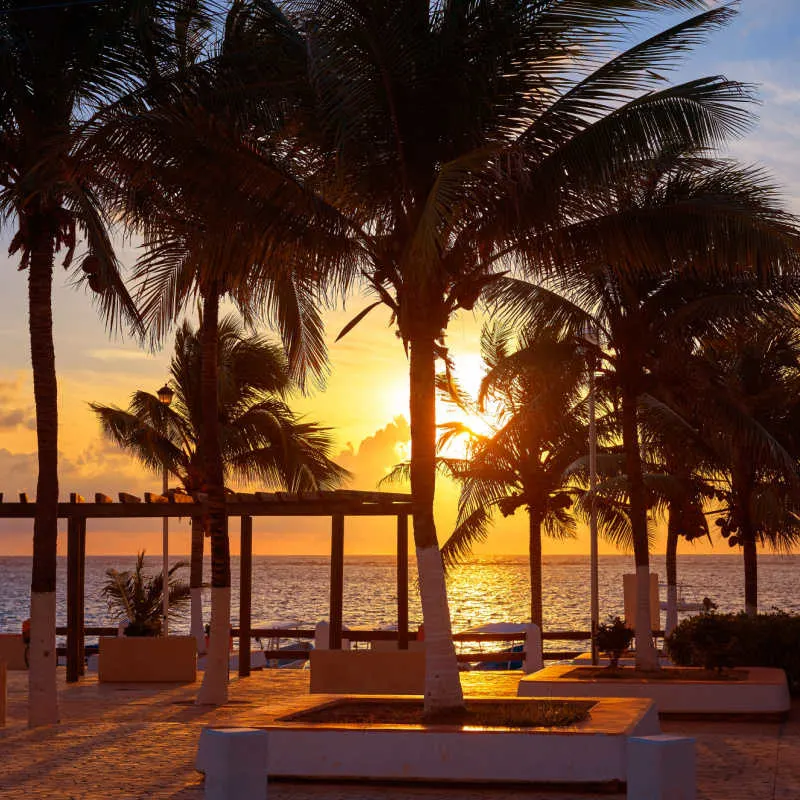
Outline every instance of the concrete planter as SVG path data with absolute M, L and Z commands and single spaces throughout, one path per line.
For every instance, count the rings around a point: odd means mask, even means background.
M 0 634 L 0 659 L 6 662 L 7 669 L 12 670 L 27 670 L 27 665 L 25 662 L 25 643 L 21 634 Z
M 340 650 L 316 649 L 310 652 L 310 689 L 312 693 L 377 695 L 384 694 L 418 695 L 425 691 L 425 651 Z
M 747 674 L 746 679 L 738 681 L 683 680 L 679 681 L 661 680 L 579 679 L 567 675 L 577 668 L 571 665 L 553 665 L 521 679 L 517 696 L 556 697 L 567 695 L 574 697 L 632 697 L 653 699 L 661 715 L 724 716 L 778 716 L 788 713 L 791 703 L 785 673 L 780 669 L 760 667 L 743 667 Z
M 7 694 L 7 670 L 6 663 L 0 659 L 0 727 L 5 726 L 6 720 Z
M 174 682 L 187 683 L 196 681 L 196 639 L 190 636 L 182 637 L 124 637 L 99 639 L 99 682 Z
M 537 728 L 524 730 L 508 728 L 466 728 L 442 725 L 357 725 L 306 723 L 295 714 L 266 727 L 268 734 L 268 777 L 330 780 L 352 780 L 596 785 L 625 783 L 627 774 L 627 737 L 646 736 L 661 732 L 653 702 L 642 700 L 597 699 L 587 720 L 566 728 Z M 210 757 L 207 742 L 201 737 L 196 766 L 203 772 Z

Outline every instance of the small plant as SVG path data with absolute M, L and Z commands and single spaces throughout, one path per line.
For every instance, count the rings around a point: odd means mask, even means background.
M 628 649 L 634 638 L 634 631 L 630 628 L 618 616 L 611 619 L 609 623 L 599 625 L 597 633 L 597 644 L 598 650 L 609 658 L 609 669 L 616 670 L 619 666 L 619 660 L 623 652 Z
M 163 582 L 161 573 L 151 577 L 143 574 L 145 551 L 138 553 L 136 565 L 133 571 L 109 569 L 106 573 L 107 579 L 101 593 L 107 603 L 110 614 L 117 620 L 127 620 L 128 624 L 125 630 L 126 636 L 157 636 L 161 634 L 162 618 L 162 586 Z M 190 597 L 190 589 L 187 583 L 174 576 L 175 572 L 188 566 L 187 562 L 178 562 L 168 570 L 170 618 L 188 604 Z

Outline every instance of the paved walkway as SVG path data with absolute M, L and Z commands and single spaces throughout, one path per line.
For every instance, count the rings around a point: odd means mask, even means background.
M 9 673 L 9 714 L 6 727 L 0 729 L 0 798 L 36 800 L 136 800 L 147 798 L 174 800 L 202 800 L 202 777 L 192 768 L 201 727 L 210 724 L 260 725 L 308 704 L 308 672 L 284 670 L 259 671 L 246 680 L 232 679 L 229 704 L 219 710 L 194 706 L 193 699 L 198 685 L 176 687 L 100 684 L 91 676 L 74 685 L 63 684 L 64 672 L 60 669 L 60 725 L 30 731 L 26 727 L 27 674 Z M 786 723 L 663 722 L 663 730 L 697 738 L 698 800 L 800 800 L 800 703 Z M 400 787 L 289 783 L 270 784 L 269 800 L 424 800 L 622 800 L 623 795 L 606 795 L 478 789 L 459 787 Z M 515 694 L 519 673 L 462 673 L 464 689 L 469 695 Z

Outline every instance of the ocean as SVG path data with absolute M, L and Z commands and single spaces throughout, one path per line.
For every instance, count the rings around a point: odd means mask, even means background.
M 311 627 L 328 616 L 329 588 L 329 559 L 325 557 L 255 556 L 253 566 L 252 626 L 267 627 L 288 624 Z M 458 631 L 490 622 L 525 622 L 529 615 L 529 585 L 527 561 L 523 556 L 476 557 L 452 571 L 447 584 L 454 631 Z M 388 556 L 347 556 L 344 571 L 344 624 L 351 627 L 379 628 L 396 624 L 395 558 Z M 545 556 L 543 566 L 544 630 L 589 630 L 589 558 L 580 556 Z M 743 560 L 735 555 L 681 555 L 677 566 L 683 600 L 696 603 L 707 596 L 717 603 L 720 611 L 737 611 L 743 608 Z M 763 555 L 759 557 L 759 602 L 761 611 L 776 609 L 800 614 L 800 556 Z M 23 620 L 29 616 L 30 557 L 0 557 L 0 632 L 19 632 Z M 114 624 L 100 593 L 107 568 L 128 569 L 134 566 L 135 556 L 88 556 L 86 566 L 86 625 Z M 603 555 L 599 563 L 601 620 L 622 613 L 622 574 L 633 571 L 633 558 L 625 555 Z M 58 560 L 57 625 L 66 625 L 66 557 Z M 410 621 L 412 629 L 422 621 L 416 578 L 416 566 L 410 560 Z M 239 558 L 232 557 L 232 622 L 238 624 Z M 174 633 L 188 632 L 188 613 L 169 626 Z M 160 556 L 147 556 L 145 571 L 153 574 L 160 570 Z M 664 558 L 654 555 L 651 568 L 665 581 Z M 206 619 L 210 613 L 210 591 L 203 592 Z M 210 564 L 206 561 L 206 581 L 210 580 Z M 188 566 L 183 573 L 188 582 Z

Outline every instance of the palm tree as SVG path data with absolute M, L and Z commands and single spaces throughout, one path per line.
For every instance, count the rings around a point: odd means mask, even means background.
M 469 431 L 468 453 L 464 459 L 441 459 L 449 475 L 462 483 L 456 528 L 441 549 L 446 563 L 455 563 L 472 550 L 474 544 L 485 539 L 495 511 L 509 517 L 522 507 L 527 511 L 529 524 L 529 560 L 531 595 L 531 621 L 542 628 L 542 533 L 558 539 L 576 535 L 576 510 L 584 517 L 588 506 L 582 475 L 588 443 L 588 411 L 585 387 L 586 365 L 582 345 L 571 339 L 560 339 L 545 328 L 520 333 L 517 351 L 511 352 L 513 338 L 509 329 L 496 325 L 483 328 L 482 351 L 487 371 L 481 386 L 477 407 L 478 413 L 489 409 L 496 414 L 491 434 L 483 435 Z M 614 503 L 605 503 L 600 495 L 598 508 L 602 531 L 613 539 L 625 539 L 629 527 L 626 515 Z M 465 432 L 460 424 L 444 424 L 439 444 L 440 451 L 454 434 Z M 468 412 L 462 395 L 453 392 L 453 396 Z
M 201 417 L 199 438 L 208 498 L 212 569 L 211 635 L 206 669 L 198 698 L 199 703 L 220 704 L 227 699 L 228 655 L 227 646 L 230 617 L 230 560 L 224 488 L 224 457 L 218 413 L 218 325 L 220 300 L 228 296 L 251 324 L 263 313 L 280 330 L 293 379 L 304 388 L 309 376 L 321 384 L 324 377 L 326 354 L 318 303 L 321 285 L 345 263 L 352 246 L 342 234 L 340 217 L 310 193 L 280 164 L 273 149 L 274 128 L 294 105 L 282 88 L 279 100 L 269 93 L 273 84 L 288 88 L 302 40 L 270 3 L 232 3 L 223 26 L 209 25 L 202 3 L 193 8 L 189 25 L 177 24 L 178 56 L 148 88 L 111 111 L 93 133 L 88 149 L 104 156 L 109 198 L 131 230 L 143 235 L 145 252 L 138 269 L 143 316 L 158 341 L 194 294 L 202 300 L 202 320 L 199 332 Z M 315 251 L 308 257 L 309 232 L 314 235 Z M 217 42 L 202 39 L 209 32 L 221 35 Z
M 729 327 L 717 335 L 704 338 L 694 358 L 685 365 L 687 381 L 694 391 L 682 400 L 688 416 L 692 415 L 705 446 L 714 454 L 718 467 L 716 475 L 717 525 L 730 546 L 740 545 L 743 554 L 745 611 L 753 616 L 758 610 L 757 549 L 759 545 L 779 550 L 789 550 L 800 538 L 800 522 L 797 514 L 800 483 L 797 464 L 798 450 L 797 426 L 800 410 L 797 399 L 800 388 L 800 354 L 797 323 L 793 310 L 779 316 L 781 308 L 770 308 L 770 316 L 745 326 Z
M 743 320 L 745 313 L 796 289 L 782 275 L 795 267 L 798 239 L 792 219 L 779 210 L 762 173 L 672 150 L 632 168 L 624 182 L 595 195 L 595 206 L 563 229 L 544 236 L 556 240 L 564 258 L 562 273 L 541 286 L 505 278 L 490 289 L 494 299 L 503 303 L 507 314 L 529 325 L 548 327 L 578 335 L 589 323 L 597 326 L 610 349 L 598 349 L 618 393 L 638 591 L 636 630 L 637 667 L 657 669 L 657 656 L 650 632 L 647 496 L 640 438 L 640 404 L 655 386 L 654 371 L 660 354 L 676 340 L 685 343 L 725 318 Z M 681 241 L 683 251 L 672 249 Z
M 262 120 L 220 137 L 218 119 L 230 111 L 230 103 L 217 102 L 213 125 L 191 126 L 193 161 L 181 189 L 162 192 L 168 212 L 187 203 L 186 186 L 194 186 L 185 235 L 196 250 L 198 230 L 206 243 L 217 230 L 226 247 L 203 248 L 205 273 L 231 279 L 232 250 L 240 250 L 239 264 L 267 264 L 274 274 L 276 252 L 285 252 L 291 270 L 311 266 L 305 276 L 351 279 L 353 262 L 359 263 L 377 300 L 390 308 L 409 357 L 414 524 L 427 638 L 426 706 L 429 711 L 462 704 L 433 508 L 436 457 L 435 362 L 447 352 L 444 339 L 449 319 L 460 309 L 470 309 L 512 253 L 532 264 L 560 265 L 564 248 L 558 237 L 545 237 L 594 204 L 594 198 L 634 160 L 656 155 L 668 146 L 681 149 L 712 146 L 743 127 L 745 115 L 734 106 L 747 95 L 740 85 L 717 76 L 663 89 L 661 73 L 685 50 L 732 16 L 730 7 L 707 10 L 702 0 L 607 0 L 595 3 L 561 0 L 434 4 L 395 0 L 296 0 L 283 16 L 269 3 L 258 17 L 259 30 L 270 42 L 264 61 L 273 68 L 260 81 Z M 660 9 L 704 9 L 701 13 L 614 57 L 637 14 Z M 198 169 L 203 153 L 228 154 L 224 171 Z M 199 214 L 197 197 L 226 198 Z M 124 152 L 131 159 L 148 150 L 139 140 Z M 242 221 L 243 240 L 230 236 L 231 220 Z M 675 238 L 667 242 L 676 258 L 687 243 Z M 332 270 L 321 253 L 332 251 L 340 255 Z M 149 160 L 142 171 L 149 181 L 155 173 Z M 273 210 L 260 216 L 251 210 L 266 205 Z M 236 183 L 239 195 L 219 191 Z M 146 116 L 145 125 L 157 125 L 160 119 Z M 244 155 L 231 142 L 245 143 Z M 171 303 L 176 291 L 161 294 Z
M 112 3 L 0 3 L 0 141 L 0 214 L 16 227 L 9 253 L 20 254 L 20 270 L 28 270 L 30 335 L 36 417 L 38 472 L 33 542 L 29 692 L 29 724 L 33 726 L 57 722 L 55 623 L 56 556 L 58 485 L 58 403 L 52 324 L 51 293 L 56 254 L 64 251 L 64 268 L 70 268 L 80 236 L 89 255 L 81 263 L 100 310 L 111 321 L 123 310 L 135 319 L 135 311 L 120 279 L 109 233 L 109 216 L 98 200 L 99 177 L 95 160 L 83 158 L 77 147 L 87 118 L 147 74 L 164 40 L 155 3 L 122 0 Z
M 281 348 L 258 335 L 247 335 L 238 319 L 231 314 L 220 321 L 218 332 L 218 370 L 220 434 L 225 484 L 234 481 L 273 486 L 296 492 L 335 488 L 349 477 L 349 473 L 328 458 L 334 444 L 327 429 L 297 417 L 285 400 L 296 387 L 289 374 L 288 362 Z M 160 472 L 166 466 L 187 493 L 205 492 L 208 484 L 202 451 L 201 348 L 198 332 L 186 321 L 178 331 L 170 371 L 175 393 L 174 403 L 166 408 L 153 393 L 136 391 L 127 410 L 91 403 L 106 435 L 151 470 Z M 197 639 L 199 652 L 205 651 L 201 598 L 204 526 L 199 518 L 192 521 L 191 572 L 191 632 Z
M 412 438 L 411 485 L 423 614 L 428 632 L 426 694 L 428 711 L 462 703 L 433 510 L 436 466 L 435 363 L 446 354 L 445 335 L 450 318 L 461 309 L 470 310 L 513 253 L 524 262 L 559 268 L 564 248 L 556 235 L 547 237 L 588 206 L 632 160 L 659 153 L 665 146 L 711 146 L 742 125 L 743 117 L 731 104 L 743 98 L 742 87 L 719 77 L 661 89 L 659 73 L 681 52 L 731 16 L 730 8 L 708 10 L 602 63 L 609 51 L 621 45 L 621 33 L 641 10 L 703 8 L 702 3 L 542 2 L 429 3 L 386 1 L 366 5 L 356 0 L 311 0 L 292 4 L 306 19 L 308 59 L 317 101 L 315 118 L 323 123 L 317 146 L 328 158 L 331 179 L 319 190 L 349 216 L 363 244 L 365 271 L 376 300 L 372 307 L 388 305 L 409 355 L 410 409 Z M 675 239 L 670 242 L 676 257 L 686 244 Z
M 158 636 L 161 632 L 161 620 L 163 585 L 163 575 L 160 573 L 153 577 L 144 576 L 144 550 L 137 555 L 137 561 L 133 571 L 125 570 L 120 572 L 115 569 L 108 569 L 106 573 L 107 579 L 101 590 L 102 596 L 106 599 L 110 613 L 118 620 L 127 620 L 126 636 Z M 190 599 L 190 587 L 174 575 L 177 571 L 189 565 L 185 562 L 176 562 L 168 571 L 169 612 L 171 616 L 176 616 Z

